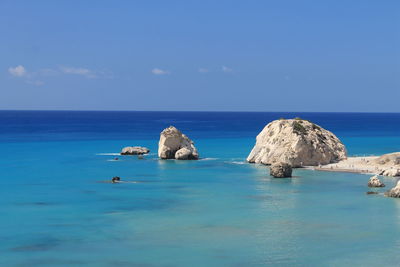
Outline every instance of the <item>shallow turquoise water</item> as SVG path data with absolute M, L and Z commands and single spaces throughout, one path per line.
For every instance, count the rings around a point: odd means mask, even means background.
M 270 265 L 279 266 L 374 266 L 381 264 L 396 266 L 400 259 L 400 201 L 379 195 L 366 195 L 368 176 L 359 174 L 321 172 L 297 169 L 292 179 L 271 179 L 265 166 L 243 163 L 254 142 L 254 137 L 212 138 L 199 136 L 195 141 L 203 159 L 198 161 L 159 161 L 155 154 L 158 139 L 119 139 L 51 141 L 0 142 L 3 157 L 0 164 L 0 266 L 250 266 Z M 352 154 L 385 153 L 399 147 L 400 138 L 396 136 L 357 137 L 348 135 L 342 138 Z M 131 156 L 119 156 L 119 161 L 112 161 L 117 156 L 106 154 L 118 152 L 125 145 L 146 145 L 153 151 L 143 159 Z M 129 183 L 113 184 L 103 182 L 117 175 Z M 382 178 L 387 187 L 376 191 L 383 192 L 393 185 L 393 178 Z

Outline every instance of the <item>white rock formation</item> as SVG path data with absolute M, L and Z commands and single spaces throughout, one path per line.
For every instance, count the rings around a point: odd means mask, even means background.
M 158 156 L 162 159 L 176 159 L 187 160 L 198 159 L 199 155 L 197 150 L 194 145 L 193 141 L 183 134 L 176 128 L 171 126 L 162 131 L 160 135 L 159 145 L 158 152 Z
M 385 184 L 380 181 L 377 175 L 374 175 L 376 176 L 372 176 L 369 180 L 368 183 L 368 187 L 385 187 Z
M 389 197 L 400 198 L 400 180 L 398 180 L 395 187 L 394 187 L 385 193 L 385 195 Z
M 268 124 L 259 134 L 256 139 L 256 144 L 246 160 L 251 163 L 261 163 L 269 165 L 278 162 L 284 162 L 289 164 L 294 167 L 322 165 L 340 161 L 347 158 L 347 153 L 345 147 L 339 139 L 332 133 L 309 121 L 298 119 L 283 119 L 276 120 Z
M 120 154 L 123 155 L 140 155 L 147 154 L 151 151 L 147 148 L 145 147 L 141 147 L 135 146 L 133 147 L 125 147 L 121 150 Z

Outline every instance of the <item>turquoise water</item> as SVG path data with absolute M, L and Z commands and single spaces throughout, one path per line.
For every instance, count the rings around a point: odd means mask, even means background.
M 247 164 L 243 161 L 254 144 L 256 135 L 272 116 L 279 118 L 281 114 L 251 115 L 243 123 L 249 127 L 241 132 L 241 123 L 235 124 L 239 115 L 233 113 L 231 120 L 212 114 L 168 114 L 174 125 L 180 126 L 194 139 L 202 157 L 200 161 L 161 161 L 157 159 L 157 133 L 170 122 L 159 113 L 145 114 L 149 119 L 138 127 L 134 122 L 142 115 L 134 113 L 133 128 L 111 127 L 122 123 L 118 119 L 127 115 L 114 114 L 108 123 L 113 130 L 100 126 L 105 114 L 73 114 L 77 117 L 56 125 L 49 119 L 49 115 L 35 114 L 7 113 L 3 115 L 0 147 L 3 155 L 0 165 L 0 266 L 246 266 L 272 265 L 277 266 L 374 266 L 381 264 L 396 266 L 400 259 L 400 200 L 387 198 L 382 195 L 366 195 L 368 176 L 359 174 L 321 172 L 297 169 L 292 179 L 274 179 L 269 177 L 267 167 L 259 165 Z M 397 123 L 383 132 L 373 127 L 381 119 L 378 115 L 364 114 L 370 126 L 364 126 L 358 117 L 359 127 L 350 131 L 343 129 L 341 125 L 351 124 L 353 114 L 303 114 L 302 118 L 314 115 L 322 126 L 326 123 L 346 144 L 350 154 L 377 154 L 400 150 L 400 137 Z M 151 148 L 151 154 L 142 159 L 132 156 L 120 156 L 117 162 L 114 154 L 126 145 L 142 145 Z M 104 182 L 117 175 L 129 183 L 113 184 Z M 386 188 L 376 190 L 382 192 L 393 185 L 393 178 L 383 177 Z M 86 115 L 93 124 L 82 120 Z M 400 115 L 392 115 L 398 122 Z

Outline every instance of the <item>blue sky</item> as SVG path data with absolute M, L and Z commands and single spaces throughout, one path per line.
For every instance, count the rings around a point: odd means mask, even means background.
M 400 0 L 337 1 L 286 1 L 160 1 L 17 1 L 0 0 L 0 109 L 130 110 L 271 111 L 336 111 L 399 112 L 400 85 Z

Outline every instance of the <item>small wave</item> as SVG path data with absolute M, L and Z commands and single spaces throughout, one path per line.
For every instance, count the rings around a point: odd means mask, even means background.
M 230 164 L 243 165 L 247 163 L 244 161 L 226 161 L 224 162 Z
M 109 156 L 117 156 L 121 154 L 119 153 L 98 153 L 95 155 Z
M 247 163 L 244 161 L 233 161 L 232 164 L 236 164 L 243 165 Z
M 201 160 L 205 161 L 210 160 L 218 160 L 218 158 L 200 158 L 202 159 L 198 159 Z
M 118 161 L 120 160 L 110 159 L 106 160 L 108 161 L 112 161 L 110 162 Z

